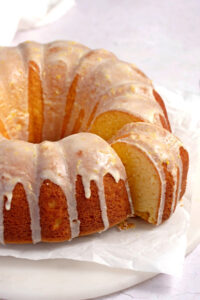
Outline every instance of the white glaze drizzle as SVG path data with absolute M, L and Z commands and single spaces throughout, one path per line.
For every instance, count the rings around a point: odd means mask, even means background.
M 64 171 L 66 172 L 66 176 L 63 176 L 64 182 L 65 183 L 59 186 L 63 189 L 67 202 L 69 217 L 71 232 L 71 236 L 72 240 L 73 238 L 78 236 L 80 231 L 80 222 L 78 219 L 78 214 L 76 200 L 76 176 L 75 170 L 76 166 L 76 162 L 72 157 L 74 153 L 73 152 L 69 152 L 68 143 L 64 139 L 61 143 L 61 141 L 57 143 L 58 147 L 58 149 L 60 149 L 61 156 L 63 159 Z M 72 160 L 72 164 L 68 165 L 70 160 Z M 72 141 L 72 143 L 74 142 L 76 141 Z
M 161 182 L 161 195 L 158 210 L 157 224 L 160 224 L 162 221 L 165 203 L 166 183 L 166 179 L 162 164 L 165 162 L 167 165 L 167 169 L 173 177 L 174 184 L 173 191 L 172 203 L 171 208 L 171 212 L 173 212 L 175 205 L 176 201 L 180 196 L 181 187 L 182 183 L 182 161 L 179 152 L 182 145 L 180 141 L 168 131 L 160 127 L 148 123 L 138 122 L 125 125 L 117 134 L 116 136 L 111 139 L 110 144 L 117 142 L 123 142 L 134 145 L 140 149 L 145 153 L 155 166 L 159 174 Z M 179 170 L 179 185 L 178 182 L 178 168 Z M 177 187 L 178 189 L 178 195 L 176 198 Z
M 77 175 L 81 175 L 85 193 L 85 197 L 87 198 L 91 197 L 90 184 L 92 180 L 97 184 L 100 204 L 102 214 L 102 218 L 104 225 L 104 229 L 108 229 L 109 223 L 107 213 L 106 203 L 104 190 L 103 177 L 108 173 L 112 175 L 116 182 L 119 182 L 120 179 L 126 180 L 126 176 L 124 167 L 122 165 L 120 160 L 114 151 L 110 147 L 107 143 L 97 136 L 87 133 L 79 133 L 71 136 L 58 142 L 62 145 L 65 157 L 70 170 L 70 179 L 73 192 L 72 194 L 75 195 L 75 184 Z M 74 143 L 74 138 L 79 137 L 78 142 Z M 75 203 L 74 199 L 70 200 Z
M 81 59 L 89 50 L 88 48 L 78 43 L 67 41 L 57 41 L 46 45 L 42 45 L 45 53 L 44 58 L 44 64 L 41 70 L 43 87 L 44 114 L 43 135 L 43 140 L 59 140 L 61 136 L 61 132 L 65 113 L 65 107 L 70 85 L 71 85 L 77 65 L 79 64 Z
M 73 108 L 71 112 L 71 115 L 68 121 L 67 127 L 66 134 L 70 134 L 73 130 L 77 119 L 79 118 L 79 114 L 82 109 L 85 110 L 85 107 L 87 107 L 87 112 L 82 120 L 81 125 L 80 132 L 85 130 L 83 128 L 85 123 L 97 101 L 98 90 L 94 83 L 93 84 L 92 75 L 96 69 L 101 68 L 101 66 L 110 61 L 114 62 L 117 58 L 112 53 L 107 51 L 103 49 L 99 49 L 90 51 L 89 55 L 84 56 L 77 68 L 74 76 L 79 76 L 79 79 L 77 83 L 76 90 L 75 100 Z M 95 94 L 93 93 L 95 89 Z M 103 85 L 102 88 L 103 90 Z
M 101 214 L 104 226 L 104 230 L 107 230 L 109 227 L 109 222 L 107 212 L 107 207 L 106 202 L 104 189 L 104 185 L 103 178 L 101 178 L 98 184 L 98 195 L 100 200 L 101 198 L 100 202 Z
M 176 200 L 177 199 L 177 201 L 180 200 L 180 195 L 182 187 L 183 175 L 183 163 L 181 158 L 180 157 L 180 151 L 181 143 L 179 143 L 181 142 L 177 143 L 177 148 L 176 152 L 179 158 L 177 162 L 178 166 L 177 173 L 176 179 L 177 177 L 176 184 L 176 189 L 178 189 L 178 192 L 176 193 L 174 193 L 174 197 L 171 208 L 171 216 L 173 213 L 175 208 Z M 178 172 L 179 169 L 179 174 Z M 177 197 L 176 196 L 177 193 Z
M 0 150 L 0 168 L 1 178 L 0 193 L 1 197 L 0 202 L 0 242 L 3 242 L 3 202 L 4 196 L 8 197 L 6 204 L 6 209 L 11 209 L 12 205 L 12 193 L 14 188 L 17 183 L 22 183 L 27 197 L 30 211 L 32 235 L 33 242 L 36 243 L 41 240 L 40 215 L 38 201 L 40 192 L 40 188 L 44 180 L 48 179 L 54 183 L 60 186 L 66 197 L 71 229 L 71 237 L 73 238 L 79 235 L 80 227 L 76 205 L 76 184 L 77 176 L 81 175 L 86 198 L 91 197 L 90 184 L 93 179 L 97 186 L 102 216 L 102 220 L 104 224 L 104 230 L 109 227 L 104 189 L 103 178 L 107 173 L 111 174 L 117 183 L 121 179 L 126 182 L 127 179 L 124 167 L 116 153 L 106 142 L 96 135 L 88 133 L 80 133 L 68 137 L 57 142 L 51 142 L 45 141 L 40 144 L 32 144 L 27 142 L 16 140 L 15 141 L 2 139 Z
M 96 117 L 105 111 L 118 110 L 127 112 L 132 115 L 137 115 L 142 116 L 140 107 L 143 107 L 143 111 L 146 111 L 146 115 L 142 118 L 159 125 L 161 124 L 159 116 L 160 114 L 165 119 L 162 109 L 153 96 L 153 87 L 150 80 L 146 77 L 138 73 L 136 69 L 132 68 L 130 64 L 117 60 L 111 57 L 108 59 L 102 57 L 101 52 L 95 63 L 95 68 L 88 70 L 86 67 L 86 73 L 82 79 L 76 90 L 76 108 L 73 112 L 69 129 L 72 130 L 74 124 L 78 117 L 81 110 L 85 110 L 87 106 L 87 114 L 85 114 L 81 122 L 81 126 L 80 131 L 88 131 L 88 122 L 94 109 L 98 104 L 98 108 L 91 121 L 95 121 Z M 121 86 L 129 83 L 130 88 L 125 90 L 121 95 L 120 101 L 117 101 L 117 85 L 121 90 Z M 129 99 L 128 103 L 123 104 L 124 98 Z M 146 97 L 146 101 L 140 101 L 142 97 Z M 148 119 L 148 115 L 149 111 L 151 116 L 151 120 Z M 85 57 L 82 62 L 84 66 Z M 139 94 L 138 89 L 143 92 Z M 141 85 L 143 86 L 140 88 L 136 88 Z
M 132 199 L 130 190 L 128 182 L 128 180 L 126 180 L 125 183 L 126 188 L 128 196 L 128 198 L 131 210 L 130 216 L 133 216 L 134 214 L 134 209 Z
M 22 139 L 26 140 L 28 132 L 28 107 L 27 102 L 23 100 L 26 99 L 26 90 L 27 84 L 26 75 L 23 62 L 21 58 L 20 52 L 18 47 L 2 47 L 0 50 L 0 102 L 1 106 L 0 113 L 0 118 L 10 138 L 15 139 Z
M 149 98 L 145 97 L 141 95 L 133 95 L 129 94 L 131 95 L 126 95 L 108 99 L 107 101 L 101 102 L 96 113 L 95 118 L 99 115 L 109 111 L 120 111 L 130 113 L 136 117 L 147 122 L 149 122 L 154 124 L 161 125 L 161 122 L 159 117 L 160 113 L 162 115 L 163 113 L 161 108 L 156 101 L 152 102 L 149 101 Z
M 3 212 L 4 196 L 2 195 L 0 195 L 0 200 L 1 198 L 0 203 L 0 243 L 3 244 L 4 244 L 4 225 L 3 221 L 4 223 Z
M 37 162 L 37 154 L 35 150 L 37 149 L 37 145 L 32 144 L 22 141 L 16 140 L 14 141 L 10 140 L 6 140 L 1 142 L 0 153 L 0 161 L 1 183 L 0 189 L 1 201 L 2 202 L 5 195 L 8 198 L 6 202 L 6 209 L 10 210 L 12 203 L 12 195 L 14 188 L 17 183 L 22 183 L 24 187 L 26 193 L 27 199 L 29 205 L 31 221 L 32 237 L 33 243 L 39 242 L 40 238 L 40 218 L 38 204 L 38 199 L 37 195 L 35 191 L 35 186 L 37 182 L 36 170 Z M 1 211 L 1 217 L 3 212 Z M 1 240 L 3 238 L 1 235 Z

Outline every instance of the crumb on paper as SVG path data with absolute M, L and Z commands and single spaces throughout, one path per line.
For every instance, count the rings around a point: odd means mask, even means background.
M 132 222 L 129 221 L 131 220 L 126 220 L 122 222 L 117 225 L 117 226 L 120 231 L 124 230 L 133 229 L 137 226 Z
M 179 201 L 180 205 L 180 207 L 184 207 L 184 204 L 183 199 L 182 197 Z

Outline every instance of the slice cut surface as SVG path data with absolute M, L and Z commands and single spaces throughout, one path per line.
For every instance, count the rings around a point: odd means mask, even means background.
M 158 210 L 160 202 L 161 186 L 160 178 L 156 168 L 151 160 L 150 160 L 145 153 L 136 147 L 122 142 L 117 142 L 112 145 L 113 149 L 115 150 L 121 159 L 125 167 L 134 207 L 135 215 L 139 216 L 151 223 L 156 224 L 157 220 Z

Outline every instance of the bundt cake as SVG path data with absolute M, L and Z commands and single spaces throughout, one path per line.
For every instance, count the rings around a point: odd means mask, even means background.
M 1 172 L 0 187 L 0 243 L 35 243 L 40 241 L 51 242 L 70 240 L 75 237 L 102 231 L 121 222 L 134 213 L 151 223 L 158 224 L 167 219 L 174 210 L 185 189 L 188 165 L 188 155 L 181 143 L 172 135 L 169 121 L 163 100 L 154 89 L 150 80 L 133 65 L 119 60 L 115 55 L 105 50 L 92 50 L 75 42 L 57 41 L 45 45 L 32 42 L 25 42 L 16 47 L 0 47 L 0 168 Z

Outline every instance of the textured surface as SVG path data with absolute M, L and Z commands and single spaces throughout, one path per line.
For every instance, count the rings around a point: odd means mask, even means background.
M 155 0 L 134 1 L 134 6 L 132 0 L 123 0 L 123 6 L 121 0 L 101 0 L 97 1 L 89 0 L 77 1 L 77 6 L 72 9 L 68 14 L 55 23 L 39 29 L 18 33 L 14 39 L 13 44 L 17 44 L 23 40 L 32 39 L 42 42 L 46 42 L 57 39 L 69 38 L 78 40 L 93 47 L 98 47 L 105 46 L 117 54 L 123 59 L 136 62 L 142 69 L 147 70 L 147 74 L 154 80 L 161 83 L 167 87 L 199 93 L 200 67 L 200 41 L 199 36 L 200 20 L 199 16 L 200 6 L 199 0 L 177 0 L 176 3 L 172 0 L 165 1 Z M 183 277 L 178 279 L 163 275 L 158 276 L 154 279 L 145 283 L 139 285 L 121 293 L 113 294 L 112 296 L 100 298 L 106 300 L 118 300 L 142 299 L 153 300 L 156 298 L 164 300 L 172 299 L 179 300 L 198 300 L 200 293 L 199 285 L 200 255 L 200 245 L 186 260 Z M 13 293 L 15 300 L 17 289 L 13 285 Z M 39 290 L 39 295 L 45 293 L 45 290 Z M 10 291 L 10 285 L 6 288 Z M 118 21 L 120 16 L 121 22 Z M 65 279 L 63 287 L 66 283 Z
M 27 41 L 16 47 L 0 47 L 0 101 L 1 105 L 0 114 L 2 139 L 1 144 L 0 168 L 2 173 L 0 189 L 0 194 L 8 199 L 0 206 L 0 242 L 13 243 L 68 240 L 77 236 L 104 230 L 126 219 L 131 214 L 119 201 L 117 191 L 120 187 L 112 185 L 109 180 L 108 185 L 113 187 L 108 194 L 112 200 L 108 205 L 106 195 L 107 189 L 103 180 L 105 174 L 111 174 L 118 184 L 120 178 L 126 182 L 126 177 L 123 165 L 114 152 L 112 158 L 110 145 L 98 137 L 108 140 L 125 124 L 139 121 L 143 124 L 149 123 L 158 128 L 165 128 L 170 140 L 173 136 L 171 130 L 164 102 L 155 90 L 150 79 L 133 64 L 119 60 L 115 55 L 108 51 L 103 49 L 92 50 L 76 42 L 70 41 L 56 41 L 51 43 L 43 44 L 31 41 Z M 177 142 L 177 152 L 171 161 L 172 145 L 159 138 L 158 132 L 152 133 L 158 136 L 150 141 L 150 132 L 144 148 L 152 143 L 154 149 L 159 148 L 165 154 L 155 165 L 158 170 L 158 180 L 161 189 L 154 202 L 151 198 L 148 205 L 152 206 L 150 217 L 144 219 L 159 224 L 170 216 L 183 193 L 179 193 L 182 184 L 181 180 L 187 177 L 182 170 L 186 169 L 184 160 L 179 160 L 179 149 L 182 145 Z M 96 183 L 98 196 L 100 204 L 96 209 L 101 211 L 102 228 L 98 220 L 93 219 L 94 212 L 88 214 L 84 213 L 91 205 L 79 205 L 86 202 L 79 192 L 83 184 L 86 199 L 92 198 L 90 187 L 92 180 Z M 24 222 L 19 233 L 15 232 L 13 222 L 17 218 L 17 227 L 21 226 L 15 199 L 21 195 L 26 195 L 28 206 L 24 211 Z M 75 189 L 76 175 L 82 175 L 82 183 Z M 14 186 L 20 182 L 25 190 L 20 195 L 20 190 Z M 138 146 L 142 137 L 131 135 Z M 61 187 L 68 205 L 65 205 L 62 193 L 57 190 L 57 186 Z M 137 216 L 148 215 L 149 211 L 143 207 L 142 215 L 137 212 Z M 55 183 L 51 186 L 52 194 L 47 184 L 43 185 L 44 180 L 48 180 L 48 184 Z M 112 168 L 118 166 L 118 171 L 113 175 Z M 125 204 L 128 200 L 125 193 L 122 200 Z M 169 211 L 163 209 L 166 200 Z M 60 211 L 54 202 L 60 202 Z M 95 231 L 88 225 L 94 223 Z M 145 184 L 148 191 L 152 185 Z M 141 178 L 140 167 L 137 178 Z M 32 240 L 29 236 L 30 228 L 32 233 Z M 144 161 L 148 154 L 145 149 Z M 18 149 L 24 150 L 22 156 Z M 172 160 L 174 167 L 170 172 Z M 12 199 L 15 204 L 15 210 L 12 205 Z M 109 213 L 112 209 L 113 213 L 111 218 Z M 85 132 L 95 133 L 100 137 Z M 146 181 L 151 182 L 151 175 Z M 4 139 L 8 135 L 11 140 Z M 23 235 L 27 230 L 27 238 Z M 141 185 L 137 190 L 143 190 Z M 167 169 L 164 174 L 162 168 Z M 10 230 L 9 223 L 13 225 Z M 118 212 L 122 209 L 121 216 Z M 6 219 L 2 220 L 5 213 Z M 139 184 L 144 180 L 140 179 Z
M 181 145 L 179 140 L 174 137 L 169 131 L 157 126 L 142 122 L 136 122 L 125 125 L 111 140 L 111 145 L 119 155 L 126 169 L 128 179 L 135 210 L 135 214 L 154 224 L 160 224 L 162 221 L 167 219 L 173 212 L 179 199 L 183 196 L 185 191 L 189 160 L 188 153 Z M 153 204 L 157 199 L 159 199 L 158 209 L 155 214 L 155 210 L 152 211 Z
M 76 237 L 108 229 L 127 218 L 131 213 L 131 201 L 128 197 L 126 186 L 126 175 L 124 167 L 118 156 L 108 143 L 96 135 L 89 133 L 79 133 L 67 137 L 57 142 L 45 141 L 39 145 L 17 140 L 2 140 L 0 150 L 1 192 L 3 205 L 1 205 L 0 216 L 1 223 L 0 230 L 0 237 L 1 243 L 36 243 L 40 241 L 65 241 Z M 23 156 L 19 150 L 23 151 Z

